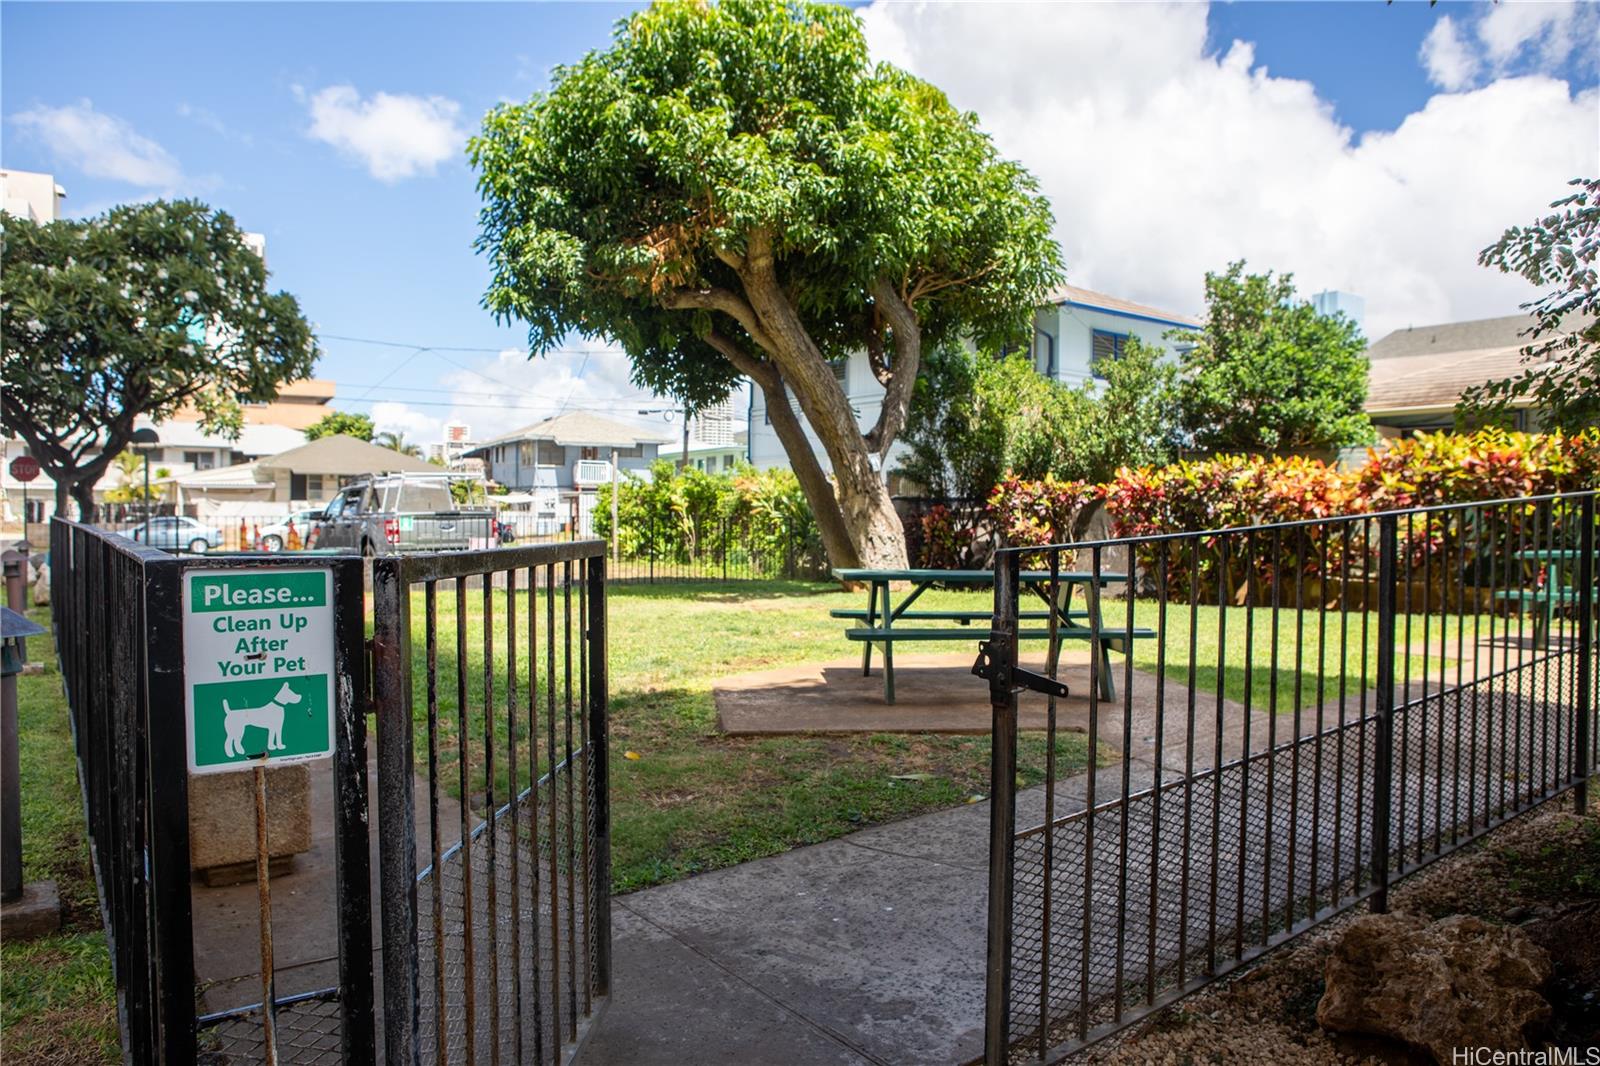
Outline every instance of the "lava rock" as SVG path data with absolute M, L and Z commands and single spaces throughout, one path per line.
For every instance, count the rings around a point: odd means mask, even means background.
M 1553 972 L 1548 954 L 1519 928 L 1494 926 L 1472 916 L 1456 915 L 1431 923 L 1419 916 L 1404 914 L 1366 915 L 1351 923 L 1325 964 L 1325 990 L 1316 1010 L 1317 1024 L 1330 1031 L 1393 1037 L 1430 1053 L 1441 1065 L 1450 1063 L 1453 1048 L 1482 1047 L 1511 1051 L 1527 1048 L 1527 1030 L 1550 1019 L 1552 1009 L 1540 991 Z

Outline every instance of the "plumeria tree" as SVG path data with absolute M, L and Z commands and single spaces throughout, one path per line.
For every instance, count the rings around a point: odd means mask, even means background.
M 93 485 L 129 444 L 140 416 L 159 422 L 191 404 L 206 431 L 236 434 L 241 424 L 241 403 L 271 400 L 282 383 L 309 375 L 318 350 L 294 296 L 267 291 L 267 268 L 228 214 L 194 201 L 154 202 L 116 207 L 92 219 L 38 223 L 8 215 L 3 220 L 5 270 L 0 276 L 0 336 L 4 336 L 0 411 L 5 427 L 20 436 L 57 487 L 56 510 L 64 515 L 70 496 L 86 521 L 94 517 Z
M 470 147 L 484 201 L 479 242 L 494 270 L 485 305 L 499 318 L 527 322 L 532 351 L 547 352 L 569 334 L 616 340 L 631 357 L 636 382 L 699 407 L 726 397 L 741 375 L 754 381 L 814 513 L 833 565 L 904 565 L 904 537 L 881 474 L 882 460 L 902 429 L 924 349 L 961 339 L 996 344 L 1026 336 L 1034 309 L 1060 274 L 1048 206 L 1023 168 L 1000 157 L 972 114 L 959 112 L 936 88 L 890 65 L 871 62 L 858 16 L 843 7 L 800 0 L 741 0 L 728 3 L 660 3 L 621 22 L 612 46 L 555 71 L 550 92 L 491 111 Z M 831 365 L 864 350 L 883 393 L 880 414 L 863 428 Z M 812 450 L 801 419 L 814 431 L 832 468 L 832 485 Z

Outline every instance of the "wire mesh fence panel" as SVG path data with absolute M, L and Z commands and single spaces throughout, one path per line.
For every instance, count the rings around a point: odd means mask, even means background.
M 386 1061 L 427 1063 L 562 1062 L 581 1044 L 609 989 L 609 822 L 606 799 L 605 559 L 600 541 L 532 545 L 488 552 L 381 559 L 375 566 L 375 699 L 378 716 Z
M 994 622 L 978 671 L 990 681 L 994 712 L 986 1059 L 997 1064 L 1019 1055 L 1057 1059 L 1155 1010 L 1360 901 L 1385 909 L 1389 883 L 1532 807 L 1584 785 L 1595 755 L 1595 493 L 1574 493 L 1247 528 L 1006 551 L 999 554 Z M 1018 795 L 1015 758 L 1019 701 L 1045 701 L 1046 782 Z M 1089 774 L 1066 780 L 1056 773 L 1055 747 L 1067 712 L 1087 726 Z M 1017 649 L 1021 604 L 1049 607 L 1049 641 L 1042 672 Z M 1073 616 L 1069 596 L 1075 585 L 1089 589 L 1087 610 Z M 1126 581 L 1105 565 L 1113 554 L 1132 568 Z M 1088 649 L 1062 653 L 1069 636 Z

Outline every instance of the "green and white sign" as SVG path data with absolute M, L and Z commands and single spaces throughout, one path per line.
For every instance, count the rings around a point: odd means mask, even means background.
M 333 752 L 334 625 L 330 571 L 323 569 L 265 570 L 185 570 L 183 589 L 184 644 L 188 761 L 191 772 L 215 772 L 258 762 L 264 752 L 270 764 L 326 757 Z

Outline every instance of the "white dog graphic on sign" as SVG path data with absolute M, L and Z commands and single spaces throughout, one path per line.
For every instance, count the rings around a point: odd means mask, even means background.
M 229 758 L 246 754 L 242 741 L 245 729 L 252 726 L 267 730 L 267 750 L 283 750 L 286 746 L 281 738 L 286 705 L 300 704 L 303 697 L 290 688 L 288 682 L 284 682 L 271 702 L 261 706 L 250 708 L 231 708 L 226 698 L 223 699 L 226 735 L 225 753 Z

